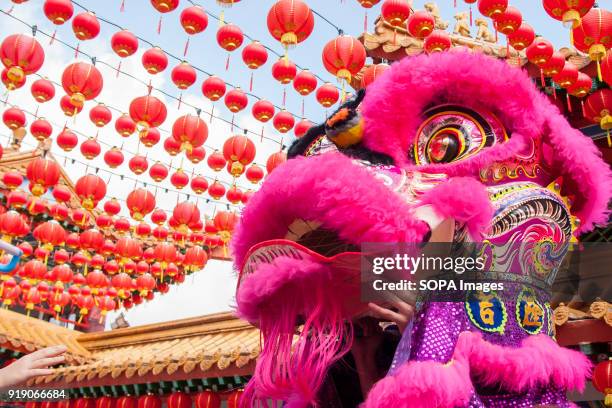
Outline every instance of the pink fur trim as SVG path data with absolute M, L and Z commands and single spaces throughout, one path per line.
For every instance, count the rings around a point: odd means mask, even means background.
M 543 334 L 527 337 L 519 348 L 510 348 L 492 344 L 482 339 L 478 333 L 464 333 L 459 339 L 455 351 L 469 356 L 470 367 L 473 375 L 477 376 L 480 381 L 487 385 L 501 384 L 510 391 L 521 392 L 539 385 L 552 384 L 566 390 L 584 390 L 586 378 L 590 375 L 591 364 L 584 354 L 560 346 L 549 337 Z
M 306 408 L 316 404 L 317 393 L 331 364 L 347 352 L 352 344 L 352 330 L 345 323 L 341 305 L 342 301 L 330 284 L 332 271 L 330 267 L 322 264 L 286 257 L 277 257 L 272 264 L 261 265 L 256 276 L 248 276 L 238 294 L 239 309 L 243 316 L 246 310 L 252 312 L 258 321 L 263 339 L 263 346 L 257 361 L 253 376 L 245 391 L 243 406 L 257 406 L 269 399 L 286 401 L 286 408 Z M 296 336 L 296 324 L 299 318 L 304 321 L 300 334 Z M 269 296 L 272 292 L 277 296 Z
M 477 378 L 483 385 L 500 385 L 505 389 L 519 393 L 537 386 L 544 386 L 550 384 L 569 390 L 573 389 L 582 390 L 590 373 L 591 365 L 588 359 L 581 353 L 561 347 L 550 338 L 542 334 L 526 338 L 518 348 L 500 346 L 489 343 L 478 332 L 464 332 L 459 335 L 451 361 L 446 364 L 435 362 L 407 362 L 392 376 L 387 377 L 376 384 L 369 393 L 362 408 L 395 408 L 401 406 L 420 407 L 453 407 L 466 405 L 473 391 L 472 378 Z
M 457 359 L 447 366 L 433 361 L 417 362 L 411 362 L 405 365 L 393 376 L 388 376 L 376 383 L 369 393 L 365 403 L 359 408 L 397 408 L 401 407 L 428 408 L 467 406 L 472 394 L 472 385 L 470 380 L 468 363 L 463 359 Z
M 438 216 L 445 218 L 452 218 L 461 223 L 466 225 L 471 236 L 475 239 L 480 238 L 486 231 L 490 224 L 494 210 L 490 201 L 488 194 L 484 185 L 475 179 L 467 177 L 455 177 L 444 183 L 440 184 L 425 194 L 422 198 L 420 204 L 425 205 L 429 204 L 433 206 Z
M 389 189 L 366 169 L 353 163 L 348 157 L 337 153 L 328 153 L 320 156 L 292 159 L 277 168 L 268 177 L 260 190 L 255 193 L 244 210 L 232 241 L 233 253 L 237 267 L 241 269 L 247 251 L 256 243 L 285 236 L 289 225 L 297 218 L 321 222 L 324 227 L 337 231 L 342 239 L 354 244 L 365 242 L 421 242 L 428 229 L 426 224 L 412 217 L 410 208 L 403 199 Z
M 525 72 L 509 65 L 503 61 L 474 52 L 455 51 L 405 58 L 396 63 L 382 76 L 369 87 L 362 106 L 362 113 L 366 122 L 364 144 L 373 150 L 389 154 L 400 167 L 412 167 L 407 153 L 411 149 L 418 127 L 423 122 L 422 114 L 429 106 L 445 103 L 453 103 L 470 107 L 484 107 L 497 115 L 511 135 L 509 142 L 486 149 L 471 159 L 454 164 L 441 166 L 425 166 L 429 170 L 441 170 L 450 175 L 476 175 L 475 171 L 485 165 L 511 157 L 518 146 L 512 143 L 518 135 L 535 141 L 547 143 L 555 166 L 553 176 L 564 175 L 568 193 L 576 195 L 576 200 L 572 209 L 582 220 L 581 232 L 590 229 L 596 223 L 606 222 L 608 201 L 612 195 L 612 174 L 608 165 L 604 163 L 591 140 L 572 128 L 545 95 L 539 92 Z

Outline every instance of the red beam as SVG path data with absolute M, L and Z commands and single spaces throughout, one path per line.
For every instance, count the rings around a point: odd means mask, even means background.
M 605 321 L 598 319 L 585 319 L 581 320 L 569 321 L 562 325 L 556 327 L 556 338 L 558 343 L 563 346 L 577 345 L 587 343 L 603 343 L 612 342 L 612 326 L 608 325 Z

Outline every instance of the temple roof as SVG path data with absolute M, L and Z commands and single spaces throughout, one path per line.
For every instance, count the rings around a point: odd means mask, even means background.
M 60 329 L 72 349 L 80 350 L 88 359 L 79 364 L 74 361 L 56 370 L 54 374 L 32 380 L 30 386 L 69 388 L 115 384 L 143 383 L 153 380 L 158 381 L 216 377 L 238 375 L 249 375 L 252 371 L 252 363 L 259 353 L 259 330 L 237 318 L 231 313 L 220 313 L 200 317 L 89 334 L 85 334 L 55 326 L 46 322 L 38 321 L 42 334 Z M 22 330 L 11 334 L 24 336 L 23 342 L 34 342 L 38 330 Z M 11 312 L 5 312 L 18 316 L 22 325 L 30 323 L 33 319 Z M 57 343 L 56 338 L 45 335 L 49 340 L 38 347 Z

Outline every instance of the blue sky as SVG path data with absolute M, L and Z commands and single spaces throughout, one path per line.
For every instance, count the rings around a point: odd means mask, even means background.
M 169 293 L 126 314 L 131 324 L 141 324 L 228 310 L 233 300 L 235 277 L 229 262 L 210 262 L 203 272 L 188 277 L 185 284 L 172 288 Z M 119 13 L 121 0 L 77 0 L 86 8 L 176 55 L 181 55 L 187 38 L 179 23 L 180 10 L 190 4 L 184 0 L 176 11 L 164 15 L 161 35 L 156 34 L 159 15 L 147 0 L 125 0 L 125 12 Z M 248 90 L 250 71 L 242 61 L 239 50 L 232 53 L 229 71 L 225 70 L 226 52 L 217 45 L 215 37 L 219 22 L 210 17 L 207 31 L 192 38 L 187 60 L 194 65 L 223 78 L 228 82 Z M 102 177 L 108 180 L 109 195 L 122 199 L 137 185 L 151 181 L 145 174 L 135 182 L 122 180 L 119 175 L 133 176 L 125 163 L 111 175 L 100 157 L 86 164 L 77 149 L 67 154 L 54 146 L 53 153 L 63 161 L 74 180 L 94 168 L 100 168 Z M 245 33 L 282 54 L 284 49 L 267 32 L 266 15 L 274 0 L 243 0 L 232 8 L 224 10 L 226 20 L 239 25 Z M 7 96 L 9 102 L 33 113 L 39 107 L 39 114 L 51 121 L 56 132 L 65 124 L 79 132 L 80 143 L 97 131 L 89 122 L 86 111 L 95 103 L 90 101 L 76 121 L 66 120 L 59 109 L 58 98 L 42 106 L 35 105 L 29 93 L 30 78 L 27 86 Z M 299 65 L 330 81 L 335 79 L 325 71 L 320 59 L 323 45 L 338 34 L 335 28 L 315 16 L 315 29 L 310 38 L 290 51 L 289 57 Z M 308 5 L 348 33 L 357 37 L 363 30 L 364 9 L 354 0 L 307 0 Z M 98 100 L 126 112 L 130 99 L 147 93 L 144 85 L 123 75 L 116 79 L 113 70 L 97 64 L 105 79 L 105 87 Z M 538 0 L 511 0 L 510 3 L 521 10 L 526 21 L 558 47 L 568 46 L 569 35 L 559 22 L 547 16 Z M 126 162 L 136 152 L 148 155 L 151 164 L 157 158 L 167 163 L 171 160 L 159 145 L 149 150 L 139 147 L 135 136 L 129 139 L 121 139 L 110 125 L 98 134 L 104 151 L 113 145 L 123 145 L 126 152 Z M 45 48 L 46 60 L 40 74 L 59 82 L 63 68 L 74 60 L 74 52 L 57 43 L 50 46 L 47 37 L 37 36 Z M 152 79 L 155 86 L 177 96 L 179 92 L 169 79 L 170 69 L 178 63 L 173 60 L 164 74 L 152 77 L 145 72 L 140 63 L 140 56 L 149 46 L 141 43 L 137 54 L 123 61 L 122 69 L 146 82 Z M 272 78 L 270 70 L 277 57 L 271 54 L 267 64 L 255 72 L 254 94 L 281 105 L 283 92 L 281 86 Z M 114 66 L 120 61 L 110 48 L 110 38 L 117 29 L 102 22 L 102 31 L 97 39 L 80 44 L 80 49 Z M 50 33 L 56 28 L 42 14 L 42 0 L 31 0 L 14 8 L 13 15 Z M 265 134 L 273 140 L 258 141 L 256 162 L 264 164 L 268 155 L 276 150 L 281 137 L 269 123 L 265 127 Z M 220 147 L 231 132 L 230 126 L 216 119 L 210 125 L 207 153 Z M 176 202 L 187 198 L 186 193 L 162 192 L 170 185 L 162 181 L 157 197 L 159 207 L 170 211 Z M 183 95 L 185 101 L 209 111 L 212 104 L 201 96 L 200 85 L 205 76 L 200 74 L 197 83 Z M 30 29 L 0 13 L 0 38 L 18 32 L 27 33 Z M 175 101 L 166 99 L 170 116 L 162 128 L 162 141 L 176 116 L 194 111 L 184 104 L 180 109 Z M 455 12 L 469 9 L 463 0 L 459 0 L 457 9 L 453 8 L 453 0 L 438 0 L 443 19 L 452 23 Z M 231 179 L 227 174 L 215 175 L 203 163 L 196 166 L 184 161 L 186 173 L 197 173 L 229 183 Z M 236 123 L 257 133 L 261 132 L 262 125 L 251 117 L 250 106 L 236 117 Z M 306 117 L 314 121 L 322 121 L 325 113 L 312 96 L 306 97 Z M 296 115 L 301 109 L 301 98 L 289 84 L 287 91 L 287 108 Z M 76 46 L 77 42 L 68 23 L 58 29 L 58 38 Z M 197 0 L 205 9 L 217 15 L 222 11 L 215 0 Z M 203 213 L 210 214 L 217 210 L 218 205 L 196 198 Z M 231 116 L 220 100 L 215 106 L 215 113 L 229 120 Z M 380 4 L 368 12 L 371 25 L 380 11 Z M 7 0 L 1 0 L 0 7 L 7 11 L 12 4 Z M 416 0 L 413 8 L 422 9 L 425 0 Z M 34 145 L 30 136 L 23 141 L 26 147 Z M 248 182 L 241 179 L 237 185 L 248 189 Z M 176 168 L 182 164 L 176 157 L 172 162 Z M 3 129 L 0 135 L 7 137 L 7 132 Z M 82 12 L 78 6 L 74 12 Z

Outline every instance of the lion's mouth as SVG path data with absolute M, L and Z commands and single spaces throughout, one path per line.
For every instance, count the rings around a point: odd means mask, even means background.
M 289 226 L 285 239 L 291 240 L 304 247 L 325 257 L 331 257 L 346 252 L 359 252 L 359 246 L 352 244 L 340 238 L 339 234 L 333 230 L 321 227 L 321 223 L 314 221 L 306 221 L 301 219 L 297 219 Z

